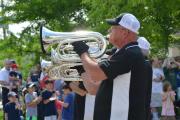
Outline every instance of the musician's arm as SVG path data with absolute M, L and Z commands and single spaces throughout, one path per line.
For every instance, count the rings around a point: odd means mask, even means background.
M 88 75 L 89 75 L 90 79 L 94 81 L 101 81 L 107 79 L 107 77 L 96 61 L 94 60 L 89 57 L 88 53 L 84 52 L 86 53 L 84 53 L 81 55 L 81 59 L 83 64 L 83 67 Z
M 87 74 L 86 73 L 82 73 L 84 74 L 81 74 L 81 78 L 83 79 L 83 83 L 85 87 L 89 94 L 93 95 L 97 95 L 96 94 L 100 85 L 101 81 L 94 81 L 90 80 Z
M 126 54 L 122 55 L 112 59 L 112 57 L 109 61 L 108 59 L 102 61 L 98 63 L 92 60 L 91 59 L 86 52 L 81 55 L 81 59 L 83 63 L 83 66 L 86 72 L 90 79 L 90 80 L 97 81 L 108 80 L 112 80 L 117 77 L 117 76 L 122 74 L 129 73 L 133 65 L 137 64 L 136 61 L 138 60 L 138 56 L 132 52 L 130 51 L 126 51 Z
M 88 81 L 84 80 L 83 83 L 89 94 L 93 95 L 97 95 L 96 94 L 100 85 L 101 81 L 93 82 L 95 81 Z
M 137 57 L 133 52 L 127 51 L 125 52 L 127 53 L 122 56 L 118 56 L 118 59 L 117 57 L 112 60 L 106 60 L 99 63 L 94 60 L 91 60 L 93 59 L 89 57 L 88 52 L 89 47 L 85 42 L 80 41 L 72 43 L 73 47 L 74 45 L 74 50 L 80 57 L 83 64 L 83 67 L 91 80 L 96 81 L 108 80 L 106 79 L 109 78 L 113 80 L 116 76 L 126 73 L 128 73 L 130 70 L 131 65 L 136 61 Z M 135 56 L 134 58 L 131 56 Z

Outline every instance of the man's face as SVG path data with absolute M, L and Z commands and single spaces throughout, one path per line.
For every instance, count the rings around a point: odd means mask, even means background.
M 53 88 L 53 83 L 48 83 L 47 85 L 46 83 L 46 87 L 48 90 L 52 90 Z
M 15 102 L 17 100 L 16 96 L 10 96 L 12 97 L 8 97 L 8 100 L 11 102 Z
M 28 92 L 31 93 L 33 93 L 35 91 L 35 87 L 30 87 L 29 89 L 28 87 Z
M 69 89 L 63 89 L 64 94 L 66 95 L 71 91 Z
M 109 30 L 109 36 L 110 34 L 109 41 L 110 43 L 114 45 L 114 46 L 118 48 L 122 48 L 124 45 L 125 39 L 126 41 L 125 37 L 127 36 L 127 32 L 128 30 L 120 26 L 112 26 Z
M 9 76 L 9 80 L 16 80 L 16 77 L 14 76 Z
M 159 67 L 157 66 L 159 66 L 159 62 L 158 58 L 153 58 L 153 66 Z
M 10 70 L 12 63 L 10 61 L 6 61 L 5 64 L 5 68 L 8 70 Z
M 167 90 L 170 91 L 172 90 L 172 87 L 170 85 Z

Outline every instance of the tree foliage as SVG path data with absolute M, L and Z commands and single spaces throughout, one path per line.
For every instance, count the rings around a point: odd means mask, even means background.
M 74 27 L 83 22 L 82 16 L 83 14 L 81 2 L 81 0 L 72 0 L 74 1 L 68 0 L 12 0 L 6 4 L 5 9 L 0 13 L 5 15 L 3 19 L 4 20 L 0 20 L 1 24 L 20 23 L 25 21 L 29 21 L 31 24 L 24 30 L 18 35 L 21 37 L 16 37 L 16 36 L 12 34 L 4 40 L 0 40 L 0 51 L 1 57 L 0 55 L 1 64 L 3 63 L 2 59 L 7 58 L 12 58 L 17 60 L 20 65 L 21 63 L 21 67 L 26 77 L 27 75 L 29 70 L 34 64 L 39 62 L 40 56 L 44 56 L 43 55 L 40 48 L 39 35 L 39 27 L 42 23 L 43 24 L 50 27 L 51 29 L 59 31 L 68 31 L 72 29 Z M 73 21 L 74 23 L 71 22 Z
M 39 61 L 39 57 L 43 55 L 40 48 L 39 39 L 39 25 L 44 24 L 51 29 L 55 31 L 71 31 L 75 29 L 88 29 L 106 34 L 109 27 L 105 22 L 105 18 L 112 18 L 124 12 L 129 12 L 135 15 L 140 20 L 141 24 L 141 28 L 138 34 L 147 38 L 151 42 L 152 50 L 152 54 L 163 56 L 166 56 L 168 46 L 172 43 L 179 44 L 179 39 L 172 37 L 172 33 L 173 34 L 180 30 L 180 0 L 165 0 L 167 1 L 159 0 L 95 0 L 10 0 L 5 6 L 5 7 L 1 13 L 2 16 L 4 16 L 0 23 L 3 24 L 18 23 L 28 21 L 32 24 L 20 33 L 18 37 L 12 34 L 11 34 L 4 40 L 0 40 L 0 57 L 1 63 L 4 58 L 13 58 L 17 60 L 26 74 L 31 66 Z
M 161 54 L 161 56 L 165 56 L 167 52 L 168 47 L 170 43 L 176 43 L 180 44 L 179 39 L 174 39 L 170 36 L 180 30 L 180 5 L 179 7 L 180 1 L 178 0 L 173 0 L 175 1 L 169 0 L 164 1 L 162 0 L 153 0 L 149 1 L 145 0 L 126 0 L 128 1 L 122 0 L 105 0 L 107 1 L 101 0 L 83 0 L 83 3 L 90 7 L 89 11 L 88 12 L 89 23 L 91 27 L 98 31 L 102 31 L 100 32 L 104 33 L 108 32 L 106 31 L 109 26 L 105 23 L 105 19 L 108 18 L 112 18 L 120 14 L 120 13 L 127 12 L 133 13 L 139 19 L 141 23 L 141 28 L 139 32 L 140 36 L 144 36 L 145 37 L 151 42 L 152 46 L 152 53 L 155 54 Z

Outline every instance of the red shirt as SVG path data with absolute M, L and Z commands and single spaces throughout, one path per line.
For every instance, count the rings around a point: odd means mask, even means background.
M 56 100 L 55 103 L 56 107 L 58 110 L 62 110 L 62 102 L 58 100 Z
M 40 88 L 43 89 L 45 88 L 45 81 L 48 80 L 49 77 L 47 75 L 45 76 L 44 77 L 40 82 Z

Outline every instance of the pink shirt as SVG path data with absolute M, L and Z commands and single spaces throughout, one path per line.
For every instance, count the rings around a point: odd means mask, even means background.
M 162 101 L 162 111 L 161 115 L 164 116 L 175 116 L 174 107 L 173 101 L 171 100 L 171 96 L 173 96 L 174 98 L 175 94 L 174 92 L 167 92 L 163 94 L 163 95 L 167 96 L 166 100 Z

